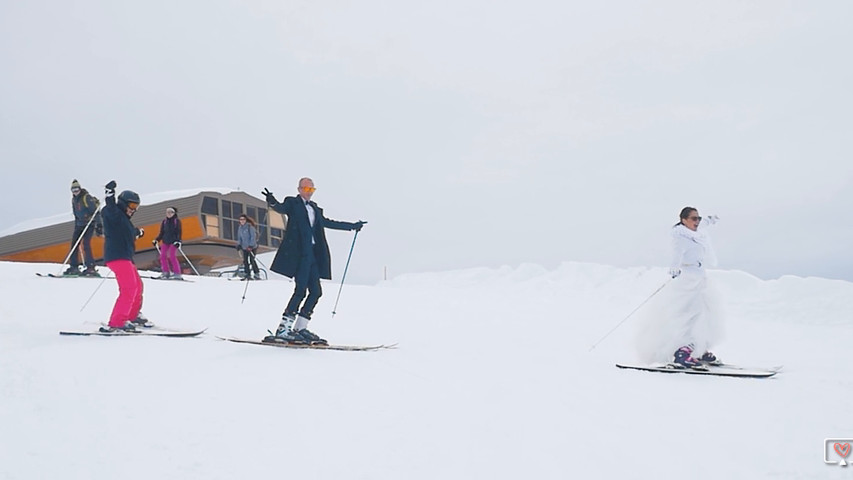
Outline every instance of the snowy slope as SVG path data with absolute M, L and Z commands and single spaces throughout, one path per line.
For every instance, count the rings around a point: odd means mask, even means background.
M 853 386 L 853 366 L 848 362 L 853 330 L 853 283 L 792 276 L 765 282 L 741 272 L 711 271 L 722 286 L 730 313 L 727 342 L 716 350 L 723 359 L 747 365 L 785 365 L 784 372 L 769 380 L 715 378 L 622 371 L 612 363 L 633 360 L 631 320 L 591 351 L 590 347 L 666 280 L 663 270 L 567 263 L 552 271 L 533 265 L 403 276 L 374 286 L 345 286 L 335 318 L 330 315 L 338 285 L 327 284 L 311 329 L 337 343 L 399 343 L 399 349 L 360 353 L 289 350 L 225 343 L 213 335 L 260 337 L 275 325 L 293 284 L 281 277 L 249 284 L 245 302 L 240 304 L 245 283 L 198 277 L 193 284 L 145 280 L 145 314 L 163 326 L 210 329 L 206 335 L 195 339 L 61 337 L 59 329 L 92 328 L 107 318 L 117 291 L 113 280 L 82 279 L 39 279 L 33 272 L 57 272 L 58 265 L 0 263 L 0 479 L 190 479 L 293 478 L 348 479 L 689 478 L 714 480 L 740 478 L 850 478 L 851 471 L 823 464 L 823 439 L 853 436 L 853 423 L 846 411 Z M 97 291 L 82 313 L 80 307 Z

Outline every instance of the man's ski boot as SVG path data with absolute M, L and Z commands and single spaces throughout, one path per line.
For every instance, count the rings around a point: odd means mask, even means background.
M 79 276 L 81 273 L 78 266 L 70 266 L 65 270 L 62 275 L 65 276 Z
M 170 272 L 163 272 L 158 276 L 157 275 L 156 279 L 166 280 L 170 279 L 171 275 Z
M 310 331 L 306 328 L 296 331 L 295 334 L 299 336 L 305 343 L 313 345 L 328 345 L 327 341 Z
M 266 336 L 263 341 L 271 343 L 307 344 L 311 342 L 307 342 L 293 330 L 293 326 L 296 321 L 296 318 L 294 314 L 283 314 L 281 321 L 274 335 Z
M 701 368 L 703 365 L 702 361 L 692 357 L 692 348 L 685 346 L 678 349 L 674 354 L 674 358 L 673 363 L 681 366 L 687 368 Z
M 183 278 L 181 273 L 177 273 L 171 276 L 173 277 L 170 277 L 174 280 L 182 281 L 183 279 Z
M 100 277 L 100 275 L 96 269 L 95 266 L 89 266 L 79 274 L 82 276 Z

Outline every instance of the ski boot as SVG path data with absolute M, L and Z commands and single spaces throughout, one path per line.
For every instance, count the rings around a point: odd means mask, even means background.
M 158 276 L 154 278 L 162 280 L 167 280 L 171 278 L 170 272 L 163 272 Z
M 143 312 L 139 312 L 136 318 L 129 322 L 136 327 L 149 328 L 153 327 L 155 325 L 148 319 L 141 313 Z
M 126 322 L 123 327 L 103 326 L 98 329 L 102 333 L 128 333 L 130 334 L 135 333 L 139 333 L 139 330 L 137 330 L 135 325 L 131 322 Z
M 310 331 L 306 328 L 294 332 L 307 344 L 314 345 L 328 345 L 327 341 Z
M 688 368 L 702 367 L 703 365 L 701 361 L 696 359 L 691 356 L 693 350 L 689 347 L 685 346 L 678 349 L 674 354 L 674 358 L 673 363 L 674 363 L 683 367 Z
M 714 366 L 722 365 L 724 363 L 718 359 L 712 352 L 706 351 L 699 360 L 704 364 Z
M 65 276 L 79 276 L 81 272 L 80 273 L 79 267 L 75 266 L 70 266 L 65 270 L 62 275 Z
M 92 266 L 88 266 L 82 273 L 78 274 L 82 276 L 100 277 L 100 275 L 93 264 Z
M 183 279 L 182 274 L 180 273 L 175 273 L 177 274 L 173 274 L 171 278 L 174 280 L 182 281 Z
M 296 321 L 296 316 L 293 314 L 283 314 L 281 321 L 274 335 L 272 334 L 264 338 L 263 342 L 275 343 L 306 344 L 305 340 L 293 330 L 293 326 Z

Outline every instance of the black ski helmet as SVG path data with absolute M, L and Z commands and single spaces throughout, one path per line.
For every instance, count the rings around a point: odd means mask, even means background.
M 140 198 L 137 193 L 129 190 L 125 190 L 120 193 L 118 197 L 118 202 L 119 206 L 123 209 L 127 208 L 129 204 L 134 203 L 138 206 L 140 202 Z

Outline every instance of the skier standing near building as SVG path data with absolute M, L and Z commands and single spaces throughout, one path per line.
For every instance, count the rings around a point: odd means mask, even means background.
M 322 294 L 320 279 L 331 279 L 330 251 L 325 236 L 325 228 L 339 230 L 360 231 L 366 221 L 360 221 L 352 223 L 332 220 L 325 217 L 322 209 L 310 199 L 316 190 L 312 179 L 305 177 L 298 181 L 298 196 L 287 197 L 280 203 L 267 188 L 263 192 L 271 209 L 281 214 L 287 215 L 287 225 L 284 237 L 270 268 L 272 271 L 294 279 L 295 286 L 294 291 L 285 308 L 275 335 L 266 337 L 264 341 L 311 344 L 324 344 L 326 341 L 307 329 L 313 310 Z
M 74 219 L 74 229 L 71 241 L 70 265 L 63 275 L 75 275 L 98 276 L 91 248 L 91 239 L 94 232 L 103 232 L 99 213 L 99 203 L 98 199 L 89 194 L 87 190 L 82 188 L 79 182 L 75 178 L 71 185 L 72 198 L 71 202 Z M 86 270 L 80 271 L 80 258 L 79 249 L 81 245 L 83 250 L 83 264 Z
M 237 235 L 237 249 L 243 254 L 244 274 L 243 280 L 260 280 L 259 271 L 255 258 L 258 246 L 258 236 L 254 219 L 242 213 L 238 218 L 239 224 Z M 251 275 L 254 271 L 254 276 Z
M 101 327 L 101 332 L 127 331 L 132 332 L 136 331 L 136 324 L 144 325 L 147 321 L 140 313 L 143 299 L 143 284 L 133 260 L 136 239 L 144 235 L 143 229 L 137 228 L 130 222 L 140 203 L 139 194 L 129 190 L 122 191 L 116 200 L 115 193 L 116 183 L 113 179 L 105 186 L 106 190 L 105 206 L 102 211 L 105 239 L 104 256 L 105 264 L 115 275 L 119 289 L 119 294 L 111 314 L 107 327 Z
M 705 270 L 707 266 L 716 266 L 717 260 L 706 227 L 713 224 L 719 219 L 715 216 L 703 218 L 698 215 L 698 210 L 692 207 L 685 207 L 680 213 L 680 218 L 670 231 L 672 254 L 669 272 L 672 280 L 644 310 L 637 343 L 642 359 L 648 362 L 672 362 L 688 367 L 717 362 L 717 357 L 709 350 L 722 340 L 724 312 L 716 290 L 710 285 Z
M 160 248 L 160 256 L 161 272 L 160 279 L 171 279 L 182 280 L 182 275 L 179 262 L 177 258 L 177 252 L 181 245 L 182 233 L 182 226 L 175 207 L 168 207 L 166 210 L 166 218 L 161 222 L 159 234 L 152 242 L 156 249 L 158 242 L 162 241 Z

